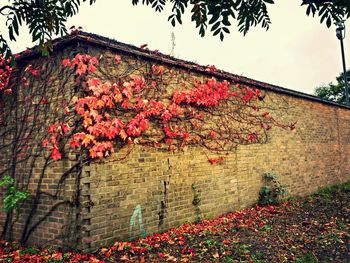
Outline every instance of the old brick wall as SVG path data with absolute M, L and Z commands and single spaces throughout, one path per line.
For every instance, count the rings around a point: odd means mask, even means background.
M 74 247 L 79 242 L 80 220 L 79 214 L 80 210 L 79 202 L 77 202 L 80 183 L 78 179 L 79 171 L 75 170 L 65 174 L 72 167 L 77 163 L 74 155 L 68 156 L 59 162 L 53 162 L 49 157 L 49 152 L 42 147 L 42 140 L 48 136 L 47 127 L 60 119 L 62 108 L 62 101 L 65 97 L 69 100 L 74 91 L 70 92 L 74 81 L 73 77 L 62 74 L 61 59 L 75 53 L 75 49 L 69 48 L 63 51 L 55 53 L 53 57 L 43 57 L 21 61 L 19 65 L 18 82 L 11 98 L 16 98 L 17 104 L 13 104 L 9 99 L 4 104 L 11 109 L 6 113 L 10 118 L 6 126 L 0 126 L 0 135 L 5 136 L 0 139 L 0 179 L 4 175 L 14 175 L 11 166 L 11 150 L 14 144 L 22 151 L 16 155 L 17 161 L 14 169 L 17 188 L 28 193 L 28 198 L 20 207 L 18 217 L 16 210 L 12 218 L 13 229 L 12 234 L 13 239 L 19 241 L 27 235 L 29 244 L 33 244 L 49 246 L 67 246 Z M 36 77 L 26 73 L 27 82 L 21 81 L 24 76 L 24 69 L 30 64 L 40 72 Z M 0 235 L 3 230 L 7 214 L 0 210 Z M 0 209 L 2 209 L 2 200 L 5 189 L 0 188 Z M 14 127 L 16 118 L 18 127 L 16 132 Z M 49 102 L 40 103 L 43 98 Z M 7 147 L 6 142 L 12 142 Z M 11 105 L 17 105 L 16 109 Z
M 63 175 L 74 165 L 74 162 L 65 161 L 52 163 L 42 174 L 43 160 L 36 161 L 37 172 L 32 175 L 28 188 L 29 196 L 25 203 L 22 205 L 18 220 L 14 225 L 14 240 L 21 240 L 24 231 L 24 227 L 27 226 L 27 231 L 31 231 L 27 244 L 34 244 L 42 246 L 68 247 L 67 246 L 75 247 L 79 240 L 79 223 L 77 222 L 80 208 L 76 206 L 77 178 L 79 172 L 72 172 L 63 179 Z M 34 205 L 37 206 L 33 214 L 30 214 Z M 35 200 L 38 191 L 40 193 L 37 201 Z M 30 218 L 30 224 L 26 221 Z
M 118 240 L 126 240 L 165 230 L 199 218 L 209 218 L 257 203 L 259 191 L 262 185 L 262 173 L 275 172 L 282 184 L 286 184 L 290 195 L 306 195 L 325 185 L 342 182 L 350 179 L 348 156 L 350 152 L 350 111 L 343 107 L 336 106 L 278 92 L 266 91 L 265 107 L 270 108 L 273 115 L 286 122 L 297 121 L 296 129 L 292 131 L 274 128 L 269 135 L 269 141 L 265 144 L 247 145 L 239 146 L 237 150 L 226 156 L 223 164 L 211 165 L 207 158 L 217 156 L 199 148 L 189 148 L 184 152 L 171 153 L 135 146 L 128 157 L 121 161 L 112 161 L 124 155 L 128 148 L 116 154 L 104 162 L 95 162 L 84 167 L 81 174 L 77 171 L 69 175 L 63 182 L 57 195 L 57 188 L 63 173 L 73 165 L 74 161 L 53 163 L 44 173 L 40 190 L 42 194 L 32 225 L 40 221 L 31 235 L 29 242 L 41 245 L 74 246 L 87 250 L 95 249 L 112 243 Z M 125 60 L 142 69 L 146 62 L 144 57 L 97 47 L 84 43 L 79 46 L 79 52 L 112 57 L 117 53 Z M 15 237 L 19 238 L 39 182 L 42 161 L 39 161 L 30 181 L 31 196 L 24 208 L 24 212 L 16 224 Z M 105 70 L 96 74 L 104 77 L 115 74 L 115 69 L 106 64 Z M 58 60 L 77 51 L 69 50 L 65 53 L 56 53 Z M 193 74 L 189 71 L 173 67 L 172 69 L 186 75 Z M 197 205 L 192 204 L 195 196 L 200 197 Z M 0 230 L 5 216 L 0 213 Z M 22 173 L 26 172 L 27 167 L 23 167 Z M 59 207 L 54 206 L 63 201 Z
M 124 161 L 92 164 L 86 168 L 85 186 L 83 181 L 83 187 L 89 189 L 89 207 L 85 212 L 83 248 L 89 249 L 107 245 L 119 240 L 126 240 L 166 230 L 186 222 L 195 221 L 198 217 L 209 218 L 231 211 L 249 206 L 257 202 L 259 192 L 263 184 L 262 179 L 263 173 L 272 172 L 277 175 L 280 182 L 288 186 L 289 195 L 306 195 L 326 185 L 342 182 L 350 179 L 348 156 L 350 152 L 350 113 L 348 109 L 298 97 L 267 91 L 265 101 L 265 107 L 270 108 L 273 115 L 286 122 L 297 121 L 296 129 L 292 131 L 274 128 L 269 135 L 269 140 L 266 144 L 244 145 L 238 147 L 237 151 L 225 156 L 224 164 L 212 165 L 207 160 L 208 153 L 200 148 L 192 148 L 180 153 L 166 153 L 155 150 L 136 147 Z M 93 48 L 90 52 L 102 53 L 107 57 L 116 54 Z M 200 201 L 198 205 L 193 204 L 194 195 L 199 196 Z M 122 54 L 124 59 L 136 59 Z M 124 154 L 120 153 L 113 157 L 117 159 Z
M 134 227 L 130 228 L 132 216 L 138 206 L 142 212 L 142 226 L 149 234 L 175 227 L 187 221 L 194 221 L 197 217 L 196 207 L 192 204 L 195 193 L 191 186 L 196 186 L 200 199 L 199 207 L 203 218 L 209 218 L 257 203 L 259 192 L 262 186 L 262 173 L 272 172 L 277 175 L 280 182 L 288 186 L 289 195 L 306 195 L 326 185 L 343 182 L 350 179 L 349 167 L 347 155 L 350 154 L 349 141 L 349 128 L 346 124 L 350 117 L 349 111 L 295 98 L 292 98 L 293 108 L 290 113 L 298 122 L 296 132 L 280 130 L 274 131 L 268 144 L 243 146 L 239 147 L 237 152 L 225 157 L 224 163 L 219 165 L 210 165 L 204 152 L 200 149 L 191 149 L 183 153 L 170 154 L 138 148 L 123 162 L 103 164 L 92 164 L 89 168 L 89 179 L 90 199 L 94 205 L 90 208 L 89 231 L 85 232 L 87 245 L 94 248 L 112 243 L 117 240 L 125 240 L 140 236 L 140 225 L 137 219 Z

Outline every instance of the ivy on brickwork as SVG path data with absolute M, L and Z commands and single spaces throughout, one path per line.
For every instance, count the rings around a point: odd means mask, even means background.
M 61 160 L 63 147 L 59 142 L 62 137 L 70 138 L 69 144 L 71 149 L 83 148 L 87 150 L 90 158 L 101 158 L 106 157 L 115 151 L 116 145 L 137 144 L 162 148 L 166 147 L 171 151 L 184 149 L 189 145 L 197 145 L 202 146 L 213 152 L 226 152 L 236 149 L 237 145 L 243 144 L 260 143 L 266 140 L 268 131 L 274 126 L 293 129 L 295 124 L 283 124 L 274 119 L 268 111 L 261 111 L 259 104 L 264 97 L 259 89 L 218 80 L 214 78 L 202 79 L 194 77 L 181 78 L 177 73 L 158 65 L 151 65 L 147 71 L 140 74 L 132 74 L 118 77 L 115 81 L 105 81 L 95 75 L 96 71 L 103 57 L 98 58 L 85 54 L 77 54 L 73 59 L 66 58 L 62 60 L 62 66 L 67 70 L 73 71 L 75 75 L 75 85 L 83 88 L 82 92 L 67 102 L 64 108 L 65 115 L 62 122 L 52 123 L 47 130 L 47 136 L 42 142 L 43 147 L 49 148 L 52 160 Z M 8 84 L 13 68 L 9 66 L 9 61 L 3 58 L 0 62 L 0 90 L 4 96 L 12 93 L 12 88 Z M 118 68 L 123 59 L 117 54 L 112 61 L 106 61 Z M 30 65 L 24 70 L 36 77 L 41 73 Z M 223 157 L 207 159 L 212 164 L 223 163 Z M 216 67 L 210 66 L 207 71 L 216 71 Z M 176 82 L 178 86 L 169 88 L 169 84 Z M 25 85 L 28 79 L 24 77 L 22 80 Z
M 11 89 L 9 87 L 9 80 L 11 75 L 12 69 L 12 68 L 10 65 L 10 59 L 5 59 L 4 57 L 0 56 L 0 91 L 2 91 L 2 90 L 6 93 L 10 93 L 11 91 Z
M 184 151 L 189 147 L 203 147 L 211 165 L 217 165 L 225 162 L 224 154 L 235 150 L 238 145 L 256 144 L 266 142 L 270 128 L 294 129 L 294 123 L 283 123 L 273 116 L 272 107 L 264 104 L 265 94 L 254 87 L 209 77 L 199 76 L 183 70 L 179 70 L 150 62 L 108 53 L 102 54 L 77 54 L 67 49 L 62 57 L 42 57 L 30 64 L 13 66 L 5 58 L 0 60 L 0 179 L 7 175 L 14 179 L 18 192 L 26 192 L 30 184 L 32 196 L 28 199 L 30 211 L 26 214 L 21 239 L 22 244 L 26 243 L 34 231 L 53 211 L 61 206 L 79 207 L 79 186 L 75 190 L 72 197 L 62 200 L 58 198 L 66 178 L 72 176 L 79 185 L 81 167 L 92 160 L 108 160 L 113 161 L 126 158 L 134 146 L 151 147 L 164 151 Z M 50 169 L 61 159 L 66 161 L 67 166 L 62 167 L 62 174 L 54 174 L 58 177 L 55 191 L 46 191 L 43 185 Z M 52 208 L 41 218 L 33 217 L 38 212 L 40 200 L 45 195 L 52 203 Z M 5 226 L 0 238 L 11 237 L 13 217 L 11 210 L 6 213 Z M 206 70 L 209 74 L 218 70 L 213 66 L 209 66 Z M 23 205 L 23 199 L 17 198 L 15 203 L 19 206 Z M 31 183 L 36 177 L 36 184 Z
M 58 160 L 62 158 L 59 143 L 61 137 L 70 137 L 70 149 L 86 149 L 90 158 L 105 158 L 115 151 L 116 146 L 131 144 L 143 145 L 148 147 L 165 148 L 172 151 L 185 149 L 189 145 L 199 145 L 215 152 L 225 152 L 233 150 L 240 144 L 260 143 L 266 140 L 267 131 L 274 126 L 293 129 L 294 124 L 288 125 L 281 124 L 272 117 L 269 112 L 260 112 L 258 104 L 263 98 L 260 90 L 237 84 L 233 85 L 226 80 L 220 81 L 214 78 L 202 79 L 190 77 L 180 80 L 178 74 L 160 65 L 152 65 L 141 74 L 137 73 L 119 77 L 114 81 L 104 81 L 95 74 L 98 67 L 103 57 L 98 58 L 85 54 L 77 54 L 73 59 L 63 59 L 62 64 L 67 70 L 74 70 L 76 77 L 76 84 L 84 88 L 81 95 L 74 96 L 65 109 L 66 121 L 54 123 L 48 127 L 48 137 L 43 140 L 43 145 L 51 150 L 51 159 Z M 122 58 L 117 54 L 112 61 L 108 61 L 109 65 L 115 63 L 116 69 L 122 62 Z M 209 159 L 210 163 L 215 164 L 222 161 L 222 157 Z M 177 83 L 178 86 L 171 88 L 169 83 Z

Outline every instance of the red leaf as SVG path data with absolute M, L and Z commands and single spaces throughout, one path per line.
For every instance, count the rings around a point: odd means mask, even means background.
M 217 158 L 208 158 L 208 162 L 213 165 L 223 163 L 224 159 L 223 157 L 219 157 Z
M 50 157 L 54 160 L 56 161 L 62 158 L 62 156 L 57 147 L 54 146 L 51 150 L 51 154 Z
M 95 87 L 99 86 L 101 84 L 101 80 L 97 78 L 91 78 L 89 79 L 88 79 L 87 83 L 89 87 L 93 87 L 91 86 Z
M 49 143 L 49 140 L 48 139 L 44 139 L 42 143 L 43 148 L 44 147 L 47 147 Z
M 72 147 L 73 149 L 78 147 L 82 144 L 77 141 L 73 140 L 70 142 L 71 149 Z
M 214 139 L 217 137 L 218 133 L 214 131 L 211 131 L 209 134 L 210 137 Z
M 53 134 L 53 132 L 54 132 L 57 125 L 55 124 L 53 124 L 49 126 L 48 129 L 49 134 Z
M 116 63 L 122 62 L 121 61 L 121 56 L 117 55 L 115 55 L 114 60 Z
M 70 60 L 68 59 L 63 59 L 62 61 L 62 65 L 65 67 L 69 67 L 70 65 Z
M 126 86 L 128 87 L 125 87 L 122 91 L 123 94 L 129 99 L 131 99 L 133 96 L 132 90 L 131 86 Z
M 66 123 L 65 123 L 61 125 L 62 131 L 63 129 L 63 133 L 68 133 L 66 132 L 70 131 L 70 126 Z
M 78 68 L 76 70 L 76 74 L 79 75 L 85 74 L 88 69 L 87 65 L 83 63 L 79 63 Z
M 34 77 L 35 75 L 35 77 L 39 75 L 39 70 L 37 69 L 32 69 L 34 70 L 30 70 L 30 72 Z
M 142 132 L 146 130 L 148 128 L 149 124 L 149 123 L 148 119 L 142 119 L 139 124 L 139 127 Z

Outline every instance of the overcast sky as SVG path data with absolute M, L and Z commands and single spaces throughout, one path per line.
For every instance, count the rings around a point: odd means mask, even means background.
M 329 29 L 324 25 L 319 23 L 319 18 L 306 17 L 305 12 L 305 7 L 300 7 L 300 0 L 278 0 L 276 5 L 270 5 L 271 28 L 267 31 L 260 28 L 254 28 L 245 36 L 239 33 L 234 23 L 230 29 L 231 33 L 222 43 L 217 37 L 211 36 L 209 31 L 207 36 L 202 38 L 198 35 L 198 31 L 191 22 L 188 9 L 187 15 L 183 20 L 183 25 L 172 27 L 167 20 L 169 12 L 159 13 L 154 12 L 150 7 L 140 6 L 133 7 L 130 0 L 120 0 L 116 1 L 104 0 L 99 0 L 93 5 L 83 4 L 78 15 L 70 19 L 66 25 L 82 26 L 84 31 L 99 34 L 122 42 L 139 46 L 146 43 L 151 50 L 156 50 L 169 55 L 171 51 L 171 33 L 175 33 L 175 56 L 179 58 L 205 65 L 209 64 L 232 73 L 307 93 L 313 93 L 315 87 L 333 81 L 342 69 L 340 48 L 340 44 L 335 35 L 335 26 Z M 21 29 L 21 36 L 16 43 L 10 45 L 16 52 L 32 46 L 27 30 Z M 345 49 L 347 63 L 350 67 L 350 25 L 347 21 L 347 35 L 345 39 Z

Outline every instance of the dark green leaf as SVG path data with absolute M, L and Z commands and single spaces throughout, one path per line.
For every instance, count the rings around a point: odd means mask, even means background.
M 220 27 L 219 29 L 216 30 L 213 34 L 213 36 L 218 35 L 221 31 Z
M 332 25 L 332 20 L 330 16 L 327 18 L 326 24 L 328 28 Z
M 222 23 L 219 22 L 217 22 L 211 27 L 211 31 L 215 31 L 220 25 Z

